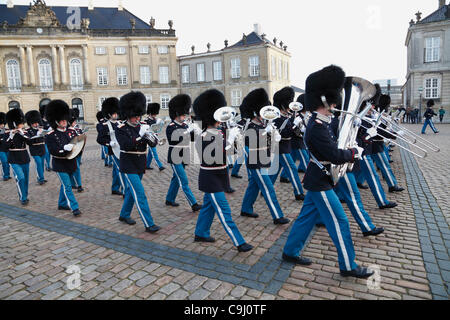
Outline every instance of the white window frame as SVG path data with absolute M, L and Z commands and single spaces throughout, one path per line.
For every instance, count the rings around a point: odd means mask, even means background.
M 108 71 L 107 67 L 97 67 L 97 82 L 99 86 L 106 86 L 109 84 Z
M 152 95 L 146 95 L 145 98 L 146 96 L 147 106 L 148 104 L 153 102 L 152 97 Z
M 20 66 L 18 61 L 14 59 L 11 59 L 6 62 L 6 68 L 8 87 L 9 92 L 20 92 L 22 87 Z
M 171 98 L 170 94 L 167 94 L 165 93 L 160 95 L 160 103 L 161 109 L 168 109 L 168 106 Z
M 196 64 L 196 70 L 197 82 L 204 82 L 206 81 L 205 68 L 205 63 L 200 63 Z
M 282 79 L 283 65 L 283 61 L 280 59 L 279 58 L 278 65 L 278 79 Z
M 255 55 L 249 57 L 249 76 L 252 77 L 256 77 L 260 76 L 260 67 L 259 56 Z
M 83 84 L 84 86 L 83 80 L 83 76 L 82 63 L 80 59 L 76 58 L 70 60 L 69 65 L 70 73 L 70 77 L 71 89 L 74 90 L 83 90 Z
M 240 89 L 234 89 L 232 90 L 231 91 L 231 106 L 235 107 L 239 107 L 241 105 L 242 101 L 242 90 Z
M 239 57 L 235 57 L 230 60 L 231 68 L 231 78 L 233 79 L 237 79 L 241 78 L 241 64 L 240 59 Z
M 120 86 L 124 86 L 128 85 L 128 78 L 127 67 L 123 66 L 120 66 L 116 68 L 117 80 L 117 85 Z
M 188 65 L 183 65 L 182 68 L 182 83 L 186 84 L 189 83 L 190 83 L 190 66 Z
M 223 61 L 214 61 L 213 64 L 213 80 L 216 81 L 222 81 L 223 79 L 222 62 Z
M 120 47 L 115 47 L 115 54 L 118 55 L 125 55 L 126 53 L 126 47 L 122 46 L 118 46 Z
M 440 54 L 441 38 L 439 37 L 429 37 L 425 38 L 425 63 L 436 62 L 440 61 Z
M 99 97 L 99 104 L 97 108 L 98 111 L 101 111 L 103 102 L 108 98 L 106 97 Z
M 437 77 L 430 77 L 425 79 L 424 84 L 425 99 L 439 99 L 440 97 L 440 86 L 441 80 Z
M 169 52 L 169 47 L 166 45 L 159 45 L 157 48 L 158 54 L 168 54 Z
M 271 57 L 271 63 L 272 75 L 275 79 L 277 76 L 277 64 L 276 57 L 274 56 Z
M 106 55 L 106 47 L 100 46 L 99 47 L 95 47 L 95 54 L 98 55 Z
M 40 83 L 40 90 L 44 92 L 47 91 L 52 91 L 53 89 L 52 65 L 50 60 L 46 58 L 45 58 L 38 60 L 38 67 Z
M 150 50 L 148 45 L 142 45 L 144 46 L 139 46 L 138 49 L 138 53 L 141 54 L 149 54 L 149 52 Z
M 170 83 L 169 70 L 169 66 L 159 66 L 159 83 L 162 84 L 168 84 Z M 167 71 L 166 73 L 165 71 L 166 69 Z M 164 74 L 163 72 L 164 71 Z
M 140 66 L 140 83 L 143 85 L 150 85 L 151 83 L 151 74 L 150 67 L 148 66 Z

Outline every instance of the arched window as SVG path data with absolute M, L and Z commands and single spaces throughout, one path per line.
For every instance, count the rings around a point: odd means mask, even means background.
M 20 103 L 17 101 L 10 101 L 8 104 L 8 106 L 9 110 L 14 109 L 20 109 Z
M 81 61 L 78 59 L 72 59 L 69 64 L 70 68 L 70 72 L 71 86 L 72 90 L 81 90 L 83 89 L 83 85 L 82 68 Z
M 72 100 L 72 108 L 77 109 L 80 111 L 78 120 L 84 120 L 84 115 L 83 102 L 80 98 L 76 98 Z
M 17 60 L 8 60 L 6 63 L 7 78 L 9 91 L 12 92 L 19 92 L 21 89 L 22 84 L 21 81 L 20 69 L 19 64 Z
M 53 89 L 52 69 L 50 60 L 46 59 L 40 59 L 38 63 L 39 74 L 40 78 L 40 83 L 41 91 L 52 91 Z

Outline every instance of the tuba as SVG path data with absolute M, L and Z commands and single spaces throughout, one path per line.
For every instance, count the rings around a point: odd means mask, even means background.
M 358 114 L 359 109 L 363 102 L 375 96 L 376 94 L 376 89 L 374 85 L 368 81 L 364 79 L 356 77 L 347 77 L 343 91 L 343 104 L 341 110 L 334 110 L 337 111 L 342 111 L 339 124 L 338 149 L 347 149 L 352 147 L 355 145 L 358 132 L 361 125 L 360 119 L 364 117 L 369 111 L 372 105 L 369 103 L 362 112 Z M 342 165 L 331 165 L 331 176 L 334 183 L 337 184 L 340 178 L 341 178 L 346 174 L 347 170 L 352 168 L 354 164 L 347 163 Z

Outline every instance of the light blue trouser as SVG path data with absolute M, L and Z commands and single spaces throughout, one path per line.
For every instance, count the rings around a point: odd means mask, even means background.
M 359 170 L 355 170 L 354 168 L 353 172 L 355 176 L 355 178 L 358 184 L 359 184 L 363 185 L 366 181 L 365 176 L 362 171 L 360 167 Z
M 42 182 L 45 180 L 44 175 L 44 167 L 45 155 L 43 156 L 33 156 L 34 162 L 35 160 L 37 175 L 37 180 L 38 182 Z
M 309 161 L 310 161 L 308 151 L 305 149 L 292 149 L 291 154 L 291 156 L 295 164 L 299 161 L 299 165 L 298 166 L 297 171 L 300 170 L 304 172 L 306 172 Z M 284 168 L 281 175 L 282 178 L 289 179 L 289 178 Z
M 20 201 L 24 201 L 28 199 L 28 195 L 29 175 L 29 163 L 27 164 L 11 164 L 11 165 L 16 182 L 19 198 Z
M 268 173 L 268 169 L 247 169 L 249 181 L 247 189 L 244 196 L 241 211 L 250 214 L 254 213 L 253 206 L 258 197 L 260 190 L 270 210 L 273 220 L 278 219 L 284 217 L 284 215 L 277 199 L 276 193 L 272 182 Z
M 375 154 L 371 155 L 372 159 L 376 163 L 377 167 L 381 170 L 383 176 L 387 183 L 389 188 L 394 187 L 398 185 L 398 183 L 393 172 L 388 160 L 384 152 L 382 152 Z
M 108 155 L 108 147 L 106 146 L 102 146 L 102 150 L 105 157 L 104 160 L 105 167 L 106 166 L 112 165 L 112 156 L 110 155 Z M 103 156 L 102 157 L 103 159 Z
M 358 224 L 362 232 L 367 232 L 372 231 L 375 227 L 369 215 L 365 210 L 362 202 L 360 193 L 356 183 L 355 175 L 351 172 L 348 172 L 345 176 L 340 179 L 339 182 L 335 188 L 337 194 L 339 191 L 340 196 L 347 204 L 355 220 Z
M 278 171 L 274 174 L 269 177 L 274 185 L 282 168 L 284 168 L 293 187 L 293 191 L 296 196 L 304 193 L 296 166 L 290 154 L 279 154 L 279 160 Z
M 121 218 L 130 218 L 131 214 L 134 204 L 136 204 L 138 212 L 146 228 L 154 226 L 154 223 L 151 214 L 144 188 L 142 184 L 142 179 L 143 175 L 122 173 L 125 177 L 126 181 L 125 197 L 124 201 L 120 215 Z
M 8 153 L 6 152 L 0 152 L 0 160 L 2 165 L 3 179 L 9 179 L 10 177 L 10 166 L 8 162 Z
M 106 159 L 105 148 L 105 146 L 101 145 L 101 159 L 104 160 Z
M 438 131 L 435 127 L 433 122 L 432 119 L 426 119 L 424 123 L 424 125 L 422 129 L 422 133 L 425 134 L 426 132 L 427 127 L 430 126 L 430 128 L 434 131 L 432 132 L 437 133 Z
M 159 159 L 159 158 L 156 147 L 152 147 L 154 148 L 149 148 L 149 150 L 147 158 L 147 162 L 146 167 L 148 168 L 150 167 L 153 160 L 154 157 L 156 163 L 159 169 L 163 167 L 163 165 Z
M 73 193 L 72 188 L 71 179 L 73 174 L 71 174 L 63 172 L 57 172 L 57 174 L 61 182 L 60 192 L 59 197 L 58 206 L 67 207 L 68 207 L 73 211 L 79 209 L 79 206 L 77 201 Z
M 232 218 L 230 207 L 224 193 L 220 192 L 221 193 L 205 193 L 202 208 L 199 214 L 196 226 L 195 235 L 204 238 L 210 237 L 210 229 L 216 212 L 226 232 L 233 242 L 234 246 L 239 246 L 245 243 L 245 241 L 238 229 Z
M 389 202 L 386 197 L 384 190 L 381 184 L 380 179 L 377 173 L 371 157 L 369 156 L 364 156 L 360 163 L 361 167 L 361 171 L 364 176 L 377 203 L 379 207 L 389 204 Z
M 81 174 L 80 168 L 81 162 L 81 157 L 77 155 L 76 160 L 77 164 L 77 168 L 75 172 L 70 176 L 72 186 L 78 188 L 78 187 L 82 187 Z
M 237 158 L 233 166 L 232 172 L 231 174 L 236 176 L 239 175 L 240 170 L 245 160 L 245 155 L 243 154 Z
M 388 162 L 392 160 L 391 159 L 389 152 L 389 147 L 386 145 L 384 145 L 384 151 L 386 156 L 388 160 Z
M 46 168 L 47 170 L 51 169 L 51 159 L 49 151 L 47 147 L 47 145 L 45 145 L 45 160 Z
M 126 180 L 124 176 L 120 171 L 120 160 L 114 155 L 112 155 L 111 158 L 113 163 L 112 180 L 112 191 L 125 193 L 125 188 L 126 190 L 125 184 L 125 180 Z
M 180 185 L 191 207 L 197 203 L 197 201 L 190 188 L 189 189 L 189 184 L 187 176 L 183 164 L 176 165 L 172 164 L 171 165 L 173 172 L 173 176 L 169 188 L 166 198 L 167 201 L 174 203 L 176 199 L 178 192 Z
M 303 248 L 319 216 L 326 226 L 327 230 L 337 249 L 340 270 L 350 271 L 357 268 L 355 261 L 355 254 L 348 219 L 333 189 L 325 192 L 313 192 L 309 191 L 306 196 L 305 201 L 298 217 L 294 223 L 284 248 L 284 253 L 291 257 L 299 256 L 300 252 Z

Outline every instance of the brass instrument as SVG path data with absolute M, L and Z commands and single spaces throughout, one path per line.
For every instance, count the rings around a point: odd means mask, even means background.
M 84 133 L 73 138 L 70 143 L 74 145 L 73 149 L 64 157 L 68 160 L 71 160 L 77 157 L 83 150 L 86 144 L 87 137 Z
M 236 143 L 235 150 L 238 153 L 245 149 L 244 135 L 243 128 L 237 125 L 236 119 L 237 113 L 235 109 L 231 107 L 222 107 L 217 110 L 214 114 L 214 119 L 218 122 L 226 124 L 227 129 L 230 129 L 236 127 L 240 129 L 240 133 L 236 136 L 235 145 Z
M 261 109 L 260 114 L 261 118 L 267 122 L 266 128 L 268 128 L 271 132 L 272 136 L 275 136 L 276 134 L 280 135 L 277 128 L 273 125 L 273 122 L 277 119 L 281 117 L 281 113 L 279 109 L 277 107 L 271 106 L 270 105 Z M 264 136 L 268 133 L 264 131 L 263 136 Z

